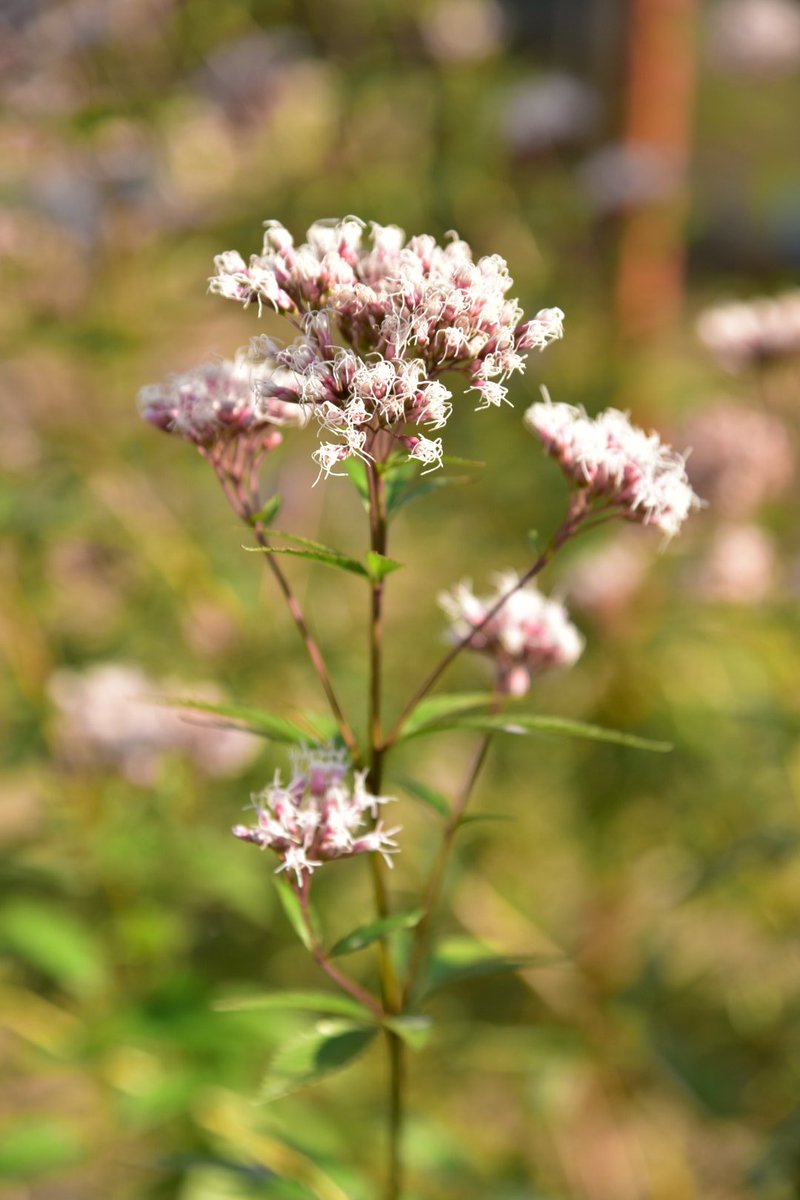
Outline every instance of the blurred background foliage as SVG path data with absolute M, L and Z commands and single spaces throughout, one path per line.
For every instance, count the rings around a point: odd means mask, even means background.
M 262 219 L 276 216 L 298 236 L 313 219 L 349 213 L 440 237 L 453 227 L 480 252 L 506 256 L 526 311 L 557 304 L 567 312 L 567 334 L 513 386 L 515 408 L 474 414 L 465 402 L 447 429 L 447 451 L 487 463 L 465 488 L 438 493 L 397 520 L 392 554 L 417 566 L 390 579 L 389 703 L 396 708 L 442 643 L 435 593 L 467 574 L 484 590 L 492 571 L 527 563 L 527 530 L 551 531 L 564 508 L 564 482 L 521 429 L 520 416 L 545 381 L 554 398 L 598 409 L 612 402 L 694 452 L 689 465 L 709 505 L 665 553 L 643 529 L 613 529 L 570 546 L 543 585 L 564 595 L 590 644 L 575 670 L 537 683 L 535 707 L 674 741 L 670 757 L 593 744 L 509 739 L 495 746 L 474 807 L 511 818 L 463 832 L 441 931 L 476 936 L 501 952 L 556 954 L 555 965 L 445 990 L 432 1003 L 437 1035 L 412 1064 L 409 1196 L 417 1199 L 784 1200 L 800 1190 L 800 860 L 798 704 L 797 358 L 725 372 L 697 340 L 693 320 L 707 303 L 789 288 L 800 264 L 800 8 L 795 0 L 284 0 L 3 0 L 0 4 L 0 255 L 5 283 L 1 299 L 0 698 L 3 713 L 0 938 L 0 1193 L 16 1200 L 372 1198 L 379 1178 L 382 1062 L 377 1047 L 349 1072 L 262 1108 L 251 1104 L 272 1051 L 306 1019 L 293 1014 L 216 1012 L 213 1002 L 232 988 L 320 986 L 276 904 L 267 861 L 228 835 L 249 795 L 286 762 L 280 749 L 187 724 L 151 704 L 163 695 L 219 695 L 292 715 L 320 704 L 292 629 L 200 457 L 137 421 L 137 388 L 281 325 L 205 296 L 212 255 L 226 248 L 257 250 Z M 357 552 L 364 546 L 363 513 L 346 480 L 313 484 L 312 435 L 297 434 L 267 465 L 284 503 L 281 526 Z M 351 711 L 362 701 L 364 589 L 301 563 L 294 573 Z M 362 921 L 370 903 L 366 873 L 358 860 L 322 873 L 317 899 L 331 938 Z M 410 743 L 394 769 L 453 789 L 471 748 L 464 733 Z M 420 888 L 436 839 L 434 816 L 402 799 L 403 851 L 393 878 L 401 904 Z M 483 687 L 482 663 L 461 662 L 447 686 Z

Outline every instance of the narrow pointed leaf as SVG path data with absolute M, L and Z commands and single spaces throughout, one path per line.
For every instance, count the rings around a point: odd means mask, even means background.
M 367 552 L 366 559 L 367 571 L 371 581 L 377 583 L 391 573 L 399 569 L 404 565 L 398 561 L 371 550 Z
M 280 876 L 273 876 L 273 881 L 280 903 L 289 922 L 303 945 L 310 950 L 313 944 L 311 933 L 305 920 L 299 898 L 287 879 Z M 309 919 L 312 930 L 315 930 L 316 922 L 313 911 L 309 911 Z
M 652 752 L 664 753 L 672 751 L 672 744 L 565 718 L 524 714 L 466 714 L 430 721 L 405 736 L 419 736 L 437 733 L 446 730 L 472 730 L 490 733 L 506 733 L 520 736 L 536 734 L 569 737 L 604 742 Z
M 370 504 L 370 495 L 366 464 L 360 459 L 353 457 L 345 461 L 344 468 L 355 487 L 365 509 L 369 512 Z
M 300 991 L 275 991 L 260 994 L 224 997 L 215 1002 L 213 1006 L 216 1011 L 231 1012 L 260 1010 L 269 1011 L 307 1011 L 323 1015 L 350 1017 L 357 1021 L 368 1022 L 372 1019 L 372 1013 L 351 997 L 334 992 Z
M 258 524 L 266 527 L 270 526 L 280 510 L 282 504 L 282 500 L 281 496 L 276 494 L 257 512 L 251 515 L 248 519 L 249 523 L 254 526 Z
M 453 938 L 439 947 L 428 969 L 426 992 L 430 993 L 443 987 L 466 980 L 501 973 L 511 973 L 527 968 L 551 965 L 562 960 L 560 956 L 526 955 L 514 956 L 493 954 L 490 950 L 469 938 Z
M 292 744 L 307 744 L 315 740 L 310 734 L 284 718 L 273 715 L 254 708 L 236 705 L 212 703 L 193 699 L 169 698 L 158 702 L 168 706 L 207 713 L 224 719 L 241 728 L 277 742 Z
M 470 710 L 489 709 L 497 700 L 491 693 L 442 693 L 422 700 L 404 721 L 401 737 L 410 737 L 420 728 Z
M 408 777 L 401 777 L 398 781 L 407 793 L 446 819 L 450 814 L 450 807 L 448 801 L 441 793 L 425 784 Z
M 415 910 L 411 912 L 394 914 L 357 928 L 337 942 L 330 952 L 331 957 L 342 956 L 356 952 L 366 947 L 396 931 L 411 928 L 418 924 L 423 914 L 421 910 Z
M 367 568 L 357 560 L 335 549 L 310 539 L 273 530 L 271 536 L 290 543 L 288 547 L 281 546 L 255 547 L 244 547 L 252 552 L 293 556 L 335 567 L 362 577 L 368 577 Z
M 302 1033 L 288 1042 L 275 1055 L 262 1086 L 260 1096 L 261 1100 L 274 1100 L 347 1066 L 365 1051 L 377 1033 L 376 1027 L 367 1027 L 343 1020 L 319 1022 L 315 1029 Z
M 429 1039 L 433 1026 L 431 1018 L 425 1015 L 412 1014 L 385 1018 L 383 1024 L 399 1036 L 411 1049 L 416 1050 L 422 1049 Z

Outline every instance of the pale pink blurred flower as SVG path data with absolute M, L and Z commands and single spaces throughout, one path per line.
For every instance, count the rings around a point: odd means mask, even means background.
M 800 289 L 794 289 L 773 297 L 758 297 L 751 300 L 722 304 L 705 309 L 697 318 L 696 329 L 699 339 L 722 367 L 734 373 L 776 360 L 800 355 Z
M 158 703 L 165 694 L 215 703 L 222 699 L 213 684 L 189 685 L 154 680 L 137 667 L 122 663 L 101 663 L 81 671 L 59 670 L 50 678 L 48 690 L 55 709 L 54 740 L 59 753 L 67 761 L 85 767 L 116 767 L 132 782 L 146 787 L 155 781 L 161 756 L 171 751 L 188 755 L 203 772 L 214 777 L 237 775 L 250 763 L 258 749 L 258 739 L 247 733 L 214 725 L 213 718 L 192 714 Z
M 233 359 L 222 359 L 206 362 L 181 374 L 172 375 L 166 382 L 146 386 L 140 390 L 138 400 L 141 415 L 145 420 L 166 432 L 174 432 L 201 447 L 208 448 L 242 435 L 250 435 L 262 445 L 267 437 L 273 446 L 281 440 L 273 426 L 302 423 L 302 412 L 294 405 L 287 405 L 278 398 L 259 397 L 256 392 L 260 370 L 243 354 Z
M 651 558 L 647 544 L 631 529 L 623 529 L 614 538 L 582 555 L 567 574 L 566 585 L 572 604 L 610 626 L 626 614 L 639 592 L 647 576 Z
M 393 799 L 368 793 L 365 783 L 366 771 L 354 772 L 349 782 L 346 753 L 329 747 L 295 751 L 291 779 L 284 785 L 277 771 L 273 782 L 251 799 L 256 815 L 254 825 L 238 825 L 233 828 L 234 836 L 274 851 L 281 861 L 277 871 L 294 873 L 298 887 L 303 887 L 312 873 L 325 862 L 371 852 L 380 853 L 390 867 L 397 848 L 394 836 L 400 828 L 386 829 L 376 819 L 379 806 Z
M 777 573 L 777 558 L 774 540 L 762 527 L 751 524 L 723 525 L 716 530 L 707 559 L 702 565 L 694 580 L 696 592 L 706 600 L 745 605 L 754 605 L 765 601 L 774 591 Z
M 499 689 L 511 695 L 523 695 L 528 691 L 532 678 L 548 669 L 574 665 L 582 652 L 585 640 L 569 620 L 566 609 L 560 601 L 546 598 L 532 583 L 515 592 L 505 603 L 468 642 L 469 647 L 494 659 Z M 451 591 L 440 594 L 439 603 L 451 621 L 450 636 L 455 641 L 460 641 L 482 622 L 497 603 L 519 580 L 512 571 L 495 576 L 496 591 L 482 598 L 475 595 L 469 582 L 462 582 Z
M 399 227 L 373 224 L 367 236 L 362 221 L 350 216 L 340 221 L 318 221 L 307 230 L 307 242 L 299 246 L 279 222 L 267 222 L 262 253 L 246 262 L 233 250 L 216 257 L 217 274 L 210 282 L 210 291 L 246 304 L 269 305 L 303 327 L 296 341 L 283 347 L 267 336 L 254 339 L 250 351 L 260 370 L 254 388 L 269 412 L 276 402 L 315 417 L 322 431 L 338 435 L 339 442 L 326 441 L 313 455 L 325 475 L 350 456 L 370 458 L 373 439 L 382 432 L 402 442 L 414 427 L 443 428 L 452 412 L 452 394 L 439 377 L 446 371 L 460 371 L 478 398 L 478 408 L 498 406 L 506 400 L 506 377 L 524 370 L 527 353 L 544 348 L 564 333 L 561 309 L 545 309 L 526 322 L 518 302 L 507 295 L 513 283 L 504 260 L 497 254 L 474 260 L 470 247 L 455 236 L 443 247 L 427 234 L 409 239 Z M 416 432 L 410 454 L 431 465 L 440 463 L 439 442 Z
M 675 535 L 691 511 L 701 503 L 689 484 L 683 458 L 663 443 L 656 434 L 646 434 L 631 424 L 627 415 L 614 409 L 609 409 L 590 419 L 583 409 L 561 403 L 553 403 L 548 399 L 535 404 L 525 413 L 525 425 L 541 439 L 548 453 L 557 460 L 567 477 L 592 500 L 607 501 L 605 506 L 631 520 L 658 528 L 669 538 Z
M 715 68 L 729 73 L 768 78 L 794 73 L 800 65 L 800 8 L 791 0 L 718 0 L 711 10 L 709 17 L 709 56 Z
M 682 431 L 683 440 L 692 448 L 687 460 L 687 472 L 692 483 L 715 510 L 723 516 L 739 520 L 749 517 L 764 503 L 779 497 L 787 490 L 794 476 L 795 457 L 789 432 L 781 420 L 775 416 L 731 402 L 721 401 L 692 417 Z
M 508 91 L 500 118 L 500 133 L 507 145 L 518 154 L 538 154 L 563 144 L 579 141 L 592 132 L 600 116 L 601 102 L 595 90 L 573 76 L 558 71 L 517 82 Z
M 680 164 L 657 146 L 643 143 L 611 143 L 601 147 L 583 161 L 578 171 L 578 177 L 594 209 L 602 216 L 611 216 L 633 209 L 661 203 L 674 197 L 684 184 L 684 172 Z
M 491 56 L 502 46 L 505 29 L 505 19 L 502 7 L 496 0 L 439 0 L 434 5 L 427 8 L 420 17 L 420 31 L 425 45 L 432 57 L 441 62 L 462 62 L 479 61 Z

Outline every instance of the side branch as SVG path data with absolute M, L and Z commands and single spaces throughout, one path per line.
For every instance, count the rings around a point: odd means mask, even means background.
M 483 618 L 449 649 L 425 679 L 403 709 L 400 715 L 384 741 L 383 750 L 387 750 L 396 742 L 405 721 L 432 689 L 451 664 L 503 607 L 507 601 L 542 571 L 565 542 L 576 533 L 587 514 L 587 502 L 584 494 L 580 491 L 573 498 L 567 517 L 548 545 L 531 566 L 508 591 L 504 593 L 486 613 Z

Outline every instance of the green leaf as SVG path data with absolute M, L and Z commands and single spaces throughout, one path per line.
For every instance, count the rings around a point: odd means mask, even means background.
M 304 1032 L 291 1040 L 275 1054 L 259 1094 L 262 1100 L 274 1100 L 348 1065 L 364 1052 L 377 1033 L 377 1027 L 367 1027 L 343 1020 L 320 1021 L 313 1030 Z
M 431 1018 L 425 1015 L 413 1014 L 398 1016 L 384 1018 L 383 1024 L 395 1033 L 414 1050 L 422 1049 L 429 1039 L 433 1025 Z
M 517 956 L 495 955 L 484 946 L 470 938 L 459 937 L 448 940 L 439 946 L 428 968 L 426 993 L 469 979 L 500 973 L 508 973 L 536 966 L 547 966 L 562 960 L 560 956 Z
M 216 1011 L 231 1012 L 259 1010 L 272 1011 L 309 1011 L 314 1013 L 349 1017 L 362 1022 L 372 1020 L 372 1015 L 369 1010 L 350 997 L 333 992 L 301 991 L 276 991 L 261 994 L 223 997 L 216 1001 L 213 1006 Z
M 66 912 L 60 910 L 57 904 L 19 899 L 8 903 L 0 912 L 0 945 L 52 979 L 63 988 L 80 996 L 99 990 L 106 983 L 107 969 L 102 948 L 92 931 Z
M 352 456 L 344 462 L 344 469 L 354 485 L 365 508 L 369 513 L 370 507 L 370 495 L 366 464 L 362 460 Z
M 280 538 L 290 543 L 289 547 L 268 546 L 264 547 L 245 547 L 249 552 L 288 555 L 321 563 L 364 577 L 368 577 L 367 568 L 357 560 L 335 549 L 310 539 L 273 530 L 271 536 Z
M 257 512 L 251 515 L 248 519 L 249 523 L 254 526 L 258 524 L 269 527 L 279 512 L 282 504 L 282 500 L 281 496 L 276 494 Z
M 489 708 L 496 703 L 496 698 L 490 693 L 459 693 L 453 694 L 441 693 L 421 701 L 409 715 L 403 723 L 401 737 L 410 737 L 421 727 L 462 712 L 473 709 Z
M 337 942 L 330 952 L 331 957 L 347 955 L 365 948 L 376 941 L 385 937 L 395 931 L 412 928 L 418 924 L 422 916 L 422 910 L 415 910 L 410 912 L 394 914 L 357 928 Z
M 459 819 L 459 828 L 469 825 L 486 822 L 508 822 L 516 819 L 513 815 L 500 813 L 489 813 L 482 812 L 476 813 L 466 814 Z
M 441 793 L 425 784 L 408 777 L 399 777 L 398 782 L 410 795 L 440 815 L 446 818 L 450 815 L 450 807 L 447 800 Z
M 273 876 L 273 882 L 280 902 L 286 916 L 299 939 L 307 949 L 311 950 L 313 943 L 312 937 L 305 919 L 299 897 L 286 878 L 278 876 Z M 316 927 L 317 923 L 313 911 L 309 907 L 308 913 L 309 921 L 316 936 Z
M 70 1127 L 39 1112 L 35 1117 L 24 1117 L 15 1124 L 6 1125 L 0 1145 L 0 1179 L 34 1179 L 55 1172 L 64 1170 L 80 1161 L 86 1149 L 76 1131 Z M 28 1189 L 23 1187 L 20 1194 L 29 1194 Z
M 436 721 L 413 730 L 409 736 L 418 736 L 436 733 L 447 730 L 474 730 L 489 733 L 505 733 L 517 735 L 544 734 L 604 742 L 652 752 L 666 753 L 673 749 L 671 744 L 565 718 L 527 714 L 466 714 Z
M 284 718 L 272 715 L 261 710 L 237 705 L 219 704 L 187 698 L 168 698 L 158 702 L 171 707 L 183 708 L 215 715 L 233 723 L 244 729 L 274 741 L 289 744 L 302 744 L 307 745 L 316 741 L 313 736 Z
M 399 569 L 404 565 L 396 560 L 383 555 L 376 551 L 370 550 L 366 555 L 367 572 L 371 581 L 378 584 L 384 578 L 391 573 Z

